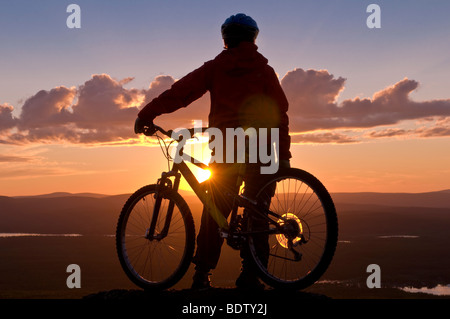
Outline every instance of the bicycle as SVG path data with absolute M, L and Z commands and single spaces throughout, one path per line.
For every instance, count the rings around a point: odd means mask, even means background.
M 200 162 L 182 152 L 184 161 L 170 165 L 169 147 L 157 132 L 173 138 L 170 143 L 181 139 L 172 137 L 172 130 L 167 131 L 155 125 L 157 140 L 164 142 L 163 152 L 168 160 L 169 171 L 162 173 L 156 184 L 144 186 L 131 195 L 122 208 L 116 228 L 116 248 L 121 265 L 128 278 L 136 285 L 146 290 L 163 290 L 175 285 L 186 273 L 192 261 L 195 245 L 195 225 L 190 208 L 178 191 L 182 175 L 194 192 L 216 220 L 220 228 L 220 234 L 233 249 L 249 249 L 253 264 L 260 278 L 267 284 L 275 288 L 303 289 L 315 283 L 324 273 L 332 261 L 337 243 L 338 225 L 336 210 L 332 198 L 321 182 L 308 172 L 295 168 L 279 169 L 277 173 L 267 176 L 255 199 L 247 198 L 240 192 L 230 195 L 233 205 L 229 222 L 217 209 L 209 196 L 207 187 L 198 181 L 185 161 L 192 163 L 202 169 L 208 169 L 207 165 Z M 262 255 L 258 247 L 262 235 L 267 241 L 269 251 Z M 191 139 L 197 131 L 189 129 Z M 246 168 L 244 164 L 239 166 L 241 170 Z

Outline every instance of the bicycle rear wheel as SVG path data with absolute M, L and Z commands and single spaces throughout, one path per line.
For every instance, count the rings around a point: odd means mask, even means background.
M 331 197 L 320 181 L 310 174 L 302 170 L 293 168 L 281 170 L 269 179 L 257 194 L 258 200 L 270 201 L 270 210 L 281 217 L 277 218 L 270 217 L 284 230 L 280 232 L 274 232 L 249 236 L 248 247 L 253 260 L 262 280 L 270 286 L 278 288 L 303 289 L 311 285 L 321 277 L 331 262 L 336 248 L 338 233 L 338 223 L 335 207 Z M 254 231 L 268 230 L 276 228 L 250 212 L 248 219 L 248 231 Z
M 160 191 L 162 198 L 155 229 L 155 235 L 161 234 L 165 222 L 170 201 L 175 202 L 173 213 L 167 235 L 161 239 L 149 239 L 147 235 L 153 216 L 153 210 L 155 203 L 156 185 L 148 185 L 138 190 L 128 199 L 121 212 L 116 229 L 116 248 L 121 266 L 130 280 L 143 289 L 166 289 L 177 283 L 186 272 L 191 262 L 195 245 L 195 231 L 193 218 L 189 208 L 184 199 L 177 193 L 168 188 Z

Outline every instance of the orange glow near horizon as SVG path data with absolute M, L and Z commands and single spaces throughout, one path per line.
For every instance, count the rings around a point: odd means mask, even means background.
M 154 144 L 150 146 L 139 145 L 129 146 L 106 146 L 50 145 L 4 146 L 5 151 L 0 157 L 0 165 L 2 173 L 0 177 L 0 196 L 20 196 L 46 194 L 56 192 L 82 193 L 86 192 L 112 195 L 130 193 L 145 185 L 156 183 L 162 171 L 168 171 L 167 163 L 159 147 Z M 450 149 L 442 146 L 448 138 L 431 139 L 388 140 L 340 145 L 334 144 L 316 144 L 294 145 L 290 148 L 292 152 L 291 166 L 303 169 L 315 175 L 327 188 L 330 192 L 404 192 L 411 193 L 435 191 L 449 189 L 450 171 L 448 165 L 450 161 Z M 197 178 L 201 181 L 207 178 L 209 173 L 203 171 L 190 163 Z M 204 154 L 198 158 L 204 163 L 208 163 L 208 150 L 206 144 L 196 150 Z M 190 190 L 189 186 L 182 178 L 181 189 Z

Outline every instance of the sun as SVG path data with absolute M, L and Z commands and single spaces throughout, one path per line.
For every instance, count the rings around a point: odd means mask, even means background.
M 191 156 L 204 164 L 209 162 L 211 155 L 211 151 L 208 145 L 208 140 L 201 137 L 199 138 L 190 140 L 185 146 L 184 149 L 185 154 L 187 154 Z M 211 176 L 211 170 L 207 169 L 203 169 L 199 167 L 192 163 L 186 162 L 192 172 L 200 183 L 208 180 Z
M 199 169 L 195 174 L 195 175 L 197 179 L 200 183 L 205 181 L 209 179 L 210 178 L 212 174 L 211 170 L 207 169 Z
M 199 183 L 201 183 L 207 180 L 211 177 L 212 173 L 209 169 L 202 169 L 190 163 L 186 163 L 193 174 L 196 178 Z M 179 189 L 193 192 L 192 188 L 190 186 L 183 176 L 180 181 Z

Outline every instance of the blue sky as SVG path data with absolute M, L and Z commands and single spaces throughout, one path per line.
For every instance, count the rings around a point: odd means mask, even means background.
M 58 85 L 78 86 L 97 73 L 106 73 L 116 78 L 134 77 L 133 86 L 146 87 L 157 74 L 168 74 L 178 78 L 215 56 L 221 49 L 219 27 L 226 17 L 237 12 L 246 12 L 258 21 L 261 31 L 257 44 L 281 77 L 287 72 L 296 68 L 326 69 L 337 77 L 342 76 L 348 80 L 341 98 L 351 98 L 356 95 L 367 96 L 408 76 L 420 82 L 422 86 L 416 94 L 418 98 L 445 98 L 448 91 L 447 76 L 450 70 L 450 21 L 448 17 L 450 1 L 297 1 L 72 1 L 81 7 L 82 29 L 67 29 L 65 22 L 67 17 L 66 8 L 70 1 L 3 1 L 0 13 L 0 39 L 2 54 L 0 60 L 1 86 L 0 103 L 9 103 L 15 107 L 17 113 L 22 101 L 42 89 L 50 89 Z M 367 17 L 366 8 L 369 3 L 378 3 L 381 8 L 382 29 L 368 29 L 365 23 Z

